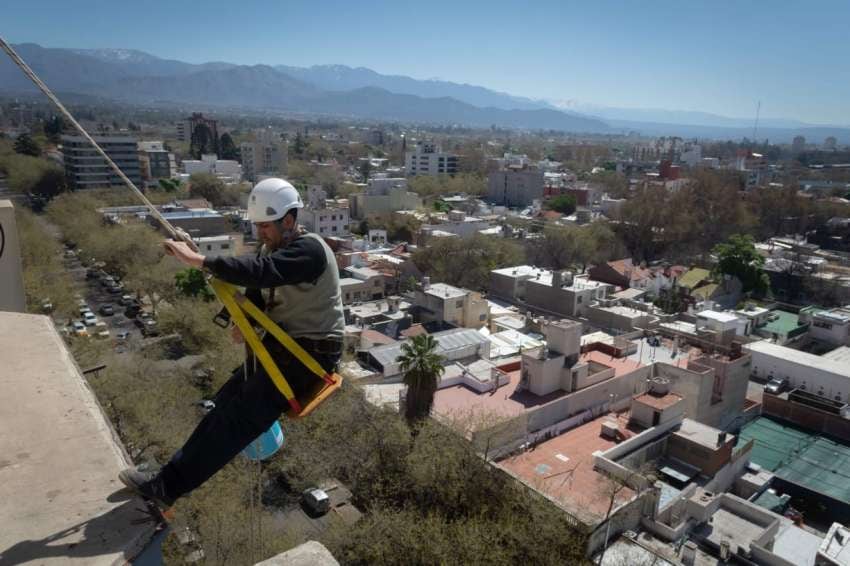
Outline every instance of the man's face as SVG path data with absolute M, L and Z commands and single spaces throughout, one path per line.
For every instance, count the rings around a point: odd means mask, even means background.
M 269 249 L 276 249 L 284 245 L 284 231 L 292 229 L 294 222 L 291 215 L 287 215 L 282 221 L 260 222 L 255 223 L 259 240 Z

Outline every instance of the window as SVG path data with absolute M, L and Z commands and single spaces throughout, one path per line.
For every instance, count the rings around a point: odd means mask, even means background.
M 221 247 L 221 249 L 225 250 L 230 248 L 229 244 L 222 244 Z
M 577 298 L 577 302 L 578 304 L 582 304 L 583 300 L 583 298 L 580 294 Z
M 479 317 L 479 321 L 485 321 L 486 319 L 486 314 L 481 314 Z
M 335 232 L 337 231 L 337 226 L 334 225 L 332 228 L 332 231 Z
M 336 220 L 336 215 L 332 215 L 331 218 L 331 220 Z
M 463 306 L 463 300 L 457 300 L 455 306 L 457 308 L 462 308 Z
M 377 279 L 374 282 L 374 287 L 379 287 L 381 282 L 379 281 L 381 280 Z

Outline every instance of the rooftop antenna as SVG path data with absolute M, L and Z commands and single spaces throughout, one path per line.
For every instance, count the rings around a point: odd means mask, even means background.
M 753 131 L 753 142 L 755 145 L 757 137 L 756 138 L 759 121 L 761 101 L 759 99 L 757 106 L 756 116 L 755 119 Z

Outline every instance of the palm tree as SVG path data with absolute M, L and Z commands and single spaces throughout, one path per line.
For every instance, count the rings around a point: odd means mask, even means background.
M 405 417 L 411 426 L 429 416 L 437 387 L 439 378 L 444 371 L 442 356 L 436 353 L 437 342 L 431 335 L 419 335 L 401 345 L 401 354 L 398 359 L 401 369 L 404 374 L 403 382 L 407 387 L 405 399 Z

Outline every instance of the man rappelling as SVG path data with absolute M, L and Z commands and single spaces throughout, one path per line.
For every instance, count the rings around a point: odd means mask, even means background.
M 245 288 L 245 298 L 261 309 L 329 374 L 333 372 L 342 352 L 344 323 L 338 271 L 333 253 L 319 235 L 303 232 L 297 222 L 297 214 L 303 203 L 297 190 L 284 179 L 272 178 L 257 183 L 249 196 L 248 215 L 262 244 L 258 253 L 239 257 L 206 257 L 194 251 L 184 242 L 165 240 L 166 251 L 186 265 L 207 270 L 219 280 Z M 268 429 L 293 404 L 253 355 L 245 365 L 237 369 L 213 398 L 214 407 L 201 421 L 180 450 L 159 471 L 145 471 L 137 467 L 121 471 L 118 478 L 131 490 L 167 509 L 178 499 L 201 485 Z M 261 340 L 297 400 L 308 396 L 319 377 L 302 363 L 303 357 L 295 355 L 267 332 Z M 235 342 L 243 342 L 242 332 L 234 325 L 232 331 Z

